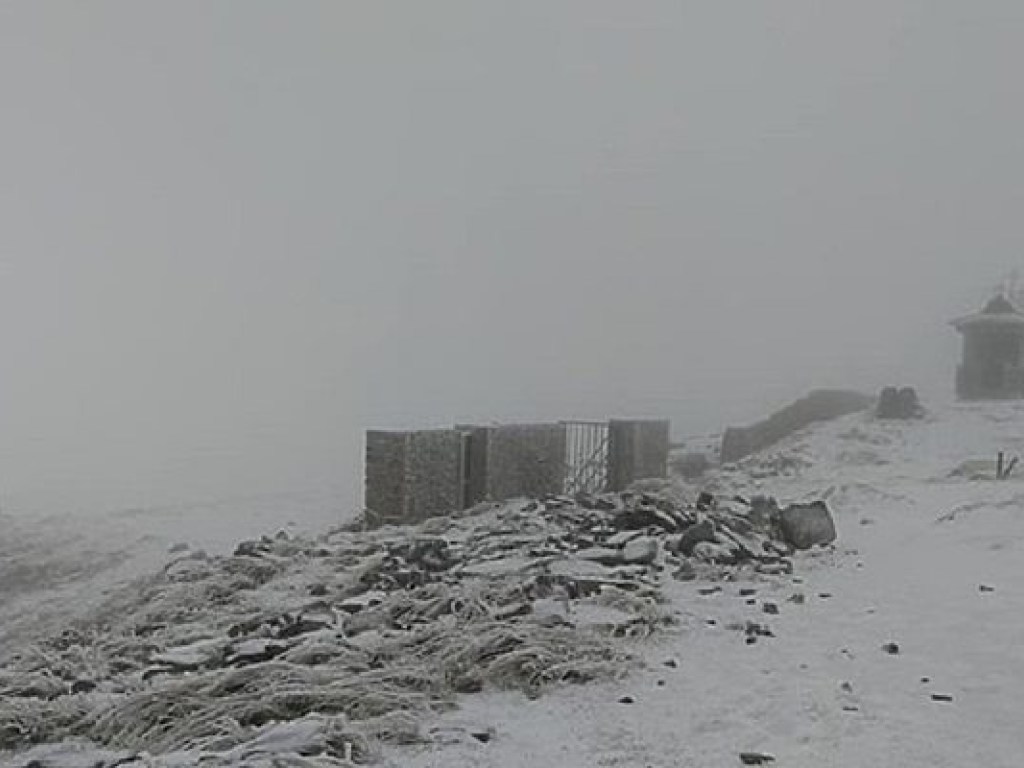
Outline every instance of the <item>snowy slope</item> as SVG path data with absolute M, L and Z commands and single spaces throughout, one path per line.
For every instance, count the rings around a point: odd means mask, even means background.
M 741 752 L 769 753 L 779 767 L 875 768 L 879 766 L 1016 768 L 1024 763 L 1024 571 L 1024 468 L 1006 481 L 987 480 L 985 464 L 999 451 L 1024 452 L 1024 406 L 1009 403 L 944 406 L 918 422 L 880 422 L 862 414 L 807 429 L 772 449 L 707 477 L 706 486 L 725 494 L 770 494 L 782 501 L 827 497 L 840 532 L 836 548 L 798 554 L 793 576 L 751 576 L 707 595 L 708 582 L 664 582 L 681 625 L 638 646 L 647 667 L 622 681 L 561 688 L 538 698 L 493 690 L 461 696 L 459 710 L 437 716 L 431 745 L 388 747 L 383 762 L 397 766 L 496 766 L 702 766 L 738 766 Z M 33 600 L 49 594 L 52 608 L 67 608 L 87 590 L 124 577 L 126 564 L 141 567 L 142 557 L 95 574 L 94 537 L 75 538 L 56 525 L 44 536 L 20 521 L 17 535 L 27 542 L 59 541 L 60 559 L 82 565 L 82 586 L 67 585 L 79 577 L 63 574 L 49 591 L 34 590 Z M 191 537 L 165 521 L 149 552 L 163 558 L 167 543 L 181 538 L 199 544 L 250 537 L 257 523 L 270 534 L 282 526 L 281 516 L 245 518 L 243 506 L 191 518 Z M 729 627 L 749 621 L 768 625 L 774 635 L 748 645 L 745 633 Z M 125 540 L 141 546 L 147 524 L 135 521 L 109 550 L 123 552 Z M 25 626 L 28 604 L 7 599 L 5 611 Z M 466 734 L 486 730 L 494 736 L 485 743 Z M 896 655 L 882 650 L 888 642 L 899 645 Z M 972 460 L 968 474 L 953 471 Z M 776 605 L 778 614 L 765 612 L 767 602 Z
M 285 494 L 123 510 L 106 513 L 52 515 L 41 519 L 24 514 L 0 514 L 0 658 L 17 647 L 17 639 L 44 632 L 86 612 L 120 584 L 160 568 L 170 557 L 169 548 L 183 544 L 215 554 L 230 551 L 240 540 L 282 530 L 297 533 L 317 532 L 346 521 L 352 516 L 341 511 L 338 494 L 321 493 Z
M 767 452 L 721 472 L 709 483 L 724 490 L 769 493 L 783 500 L 828 496 L 835 514 L 840 537 L 835 552 L 799 555 L 795 577 L 761 579 L 753 606 L 738 591 L 749 584 L 727 585 L 721 593 L 703 597 L 700 583 L 676 583 L 669 588 L 685 622 L 679 634 L 653 643 L 645 652 L 649 669 L 623 684 L 560 692 L 533 702 L 508 694 L 478 697 L 455 717 L 497 723 L 497 738 L 487 746 L 471 744 L 393 756 L 397 766 L 699 766 L 713 768 L 740 765 L 741 751 L 769 752 L 781 768 L 959 767 L 970 765 L 1011 768 L 1024 764 L 1024 484 L 1024 474 L 1003 483 L 949 476 L 966 459 L 993 459 L 998 449 L 1013 453 L 1024 449 L 1024 407 L 1014 404 L 952 405 L 919 422 L 883 423 L 861 414 L 810 428 Z M 776 636 L 747 646 L 742 633 L 724 629 L 732 621 L 768 622 Z M 779 606 L 778 616 L 763 613 L 765 601 Z M 898 656 L 881 650 L 890 641 L 899 644 Z M 953 696 L 952 702 L 933 701 L 932 694 Z M 623 694 L 634 697 L 634 705 L 617 703 Z M 805 604 L 788 601 L 799 593 Z

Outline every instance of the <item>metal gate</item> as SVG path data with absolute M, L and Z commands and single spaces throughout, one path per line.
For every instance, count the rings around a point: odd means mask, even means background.
M 604 422 L 568 421 L 561 422 L 565 429 L 566 437 L 566 470 L 565 493 L 572 495 L 579 493 L 598 493 L 606 490 L 608 481 L 609 437 L 609 424 Z

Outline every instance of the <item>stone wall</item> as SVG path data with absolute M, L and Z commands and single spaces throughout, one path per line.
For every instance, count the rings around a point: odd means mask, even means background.
M 870 408 L 874 402 L 874 398 L 855 392 L 839 390 L 817 390 L 787 407 L 771 415 L 768 419 L 748 427 L 734 427 L 726 430 L 721 447 L 721 459 L 723 463 L 732 462 L 763 449 L 813 423 L 828 420 Z
M 404 513 L 406 485 L 405 478 L 407 433 L 401 432 L 370 431 L 366 432 L 365 458 L 365 498 L 364 505 L 372 515 L 393 518 L 401 517 Z
M 462 508 L 463 496 L 461 464 L 462 458 L 462 434 L 455 430 L 444 429 L 409 432 L 369 431 L 366 438 L 366 480 L 365 503 L 369 522 L 376 524 L 417 522 L 432 516 L 448 513 Z
M 486 461 L 484 486 L 487 498 L 497 500 L 520 496 L 539 497 L 548 494 L 560 494 L 564 490 L 566 474 L 566 430 L 563 424 L 537 424 L 533 425 L 511 425 L 486 428 Z
M 668 420 L 612 420 L 609 424 L 608 489 L 614 491 L 624 490 L 638 480 L 649 478 L 661 478 L 666 477 L 670 426 Z
M 374 525 L 412 522 L 462 509 L 486 500 L 498 501 L 518 497 L 534 498 L 565 493 L 568 468 L 568 433 L 566 423 L 494 426 L 461 426 L 451 429 L 405 432 L 368 431 L 366 436 L 365 501 L 368 522 Z M 668 421 L 614 421 L 609 423 L 608 488 L 620 491 L 639 479 L 665 476 L 669 442 Z
M 407 447 L 407 461 L 405 518 L 409 521 L 418 521 L 434 516 L 449 513 L 463 508 L 463 495 L 461 470 L 462 450 L 462 433 L 451 429 L 410 432 Z

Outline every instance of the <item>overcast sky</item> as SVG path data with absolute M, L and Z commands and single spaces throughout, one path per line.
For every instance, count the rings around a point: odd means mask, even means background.
M 362 429 L 467 421 L 646 415 L 669 417 L 678 436 L 752 419 L 818 385 L 876 388 L 893 382 L 948 393 L 959 346 L 947 320 L 976 308 L 1024 254 L 1024 115 L 1019 82 L 1024 66 L 1024 5 L 1017 0 L 824 3 L 622 2 L 618 0 L 467 2 L 25 2 L 0 4 L 0 493 L 9 508 L 97 508 L 326 487 L 357 499 Z

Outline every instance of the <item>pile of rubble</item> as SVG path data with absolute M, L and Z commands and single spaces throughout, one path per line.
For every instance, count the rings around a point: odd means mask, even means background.
M 824 504 L 779 510 L 769 499 L 716 501 L 707 495 L 688 505 L 659 494 L 623 493 L 487 505 L 412 527 L 361 531 L 356 525 L 310 540 L 278 535 L 240 544 L 232 556 L 210 557 L 199 551 L 175 558 L 159 573 L 113 597 L 94 617 L 5 661 L 0 668 L 0 753 L 17 754 L 15 765 L 59 766 L 68 749 L 88 751 L 93 766 L 349 765 L 373 760 L 379 742 L 404 743 L 430 740 L 422 727 L 432 714 L 455 706 L 458 696 L 494 687 L 539 694 L 546 686 L 622 677 L 637 663 L 629 645 L 674 622 L 658 588 L 664 577 L 712 579 L 745 566 L 764 573 L 790 572 L 792 547 L 832 541 L 836 534 Z

